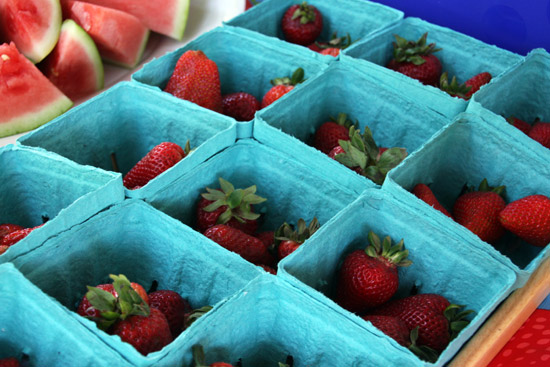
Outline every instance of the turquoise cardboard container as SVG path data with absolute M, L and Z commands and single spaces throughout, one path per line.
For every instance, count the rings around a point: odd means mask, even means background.
M 350 366 L 364 367 L 415 366 L 419 365 L 414 359 L 398 350 L 392 342 L 375 330 L 370 330 L 354 322 L 330 306 L 309 296 L 275 276 L 264 274 L 251 282 L 240 292 L 206 315 L 201 326 L 186 341 L 185 347 L 178 351 L 179 361 L 178 366 L 193 366 L 192 345 L 201 344 L 205 352 L 207 365 L 219 361 L 235 363 L 242 358 L 242 366 L 278 366 L 278 362 L 285 362 L 288 355 L 292 355 L 295 367 L 315 366 L 319 367 Z M 241 317 L 235 315 L 246 315 L 246 321 Z
M 252 279 L 263 272 L 259 268 L 240 260 L 237 255 L 231 254 L 207 240 L 201 235 L 155 209 L 141 200 L 129 199 L 96 215 L 86 222 L 52 238 L 34 251 L 14 259 L 13 263 L 25 276 L 46 294 L 52 297 L 54 303 L 75 316 L 81 325 L 89 330 L 123 358 L 135 365 L 175 366 L 172 354 L 179 350 L 186 337 L 199 322 L 195 323 L 171 343 L 160 351 L 143 356 L 129 344 L 121 341 L 119 337 L 109 335 L 96 327 L 95 323 L 74 313 L 87 290 L 85 286 L 111 282 L 108 274 L 124 274 L 132 281 L 140 284 L 148 291 L 155 280 L 159 289 L 172 289 L 188 300 L 193 308 L 215 304 L 238 291 Z
M 20 362 L 22 366 L 57 366 L 61 367 L 78 366 L 131 366 L 131 364 L 86 329 L 73 315 L 57 305 L 46 295 L 30 282 L 10 263 L 0 265 L 0 303 L 2 307 L 2 315 L 0 315 L 0 358 L 16 357 Z
M 475 114 L 463 113 L 458 116 L 453 123 L 436 135 L 422 148 L 410 156 L 398 167 L 389 173 L 382 188 L 404 195 L 428 208 L 429 206 L 409 192 L 418 183 L 429 184 L 435 195 L 444 207 L 450 210 L 465 184 L 477 187 L 485 177 L 491 186 L 506 185 L 506 201 L 511 202 L 528 195 L 539 194 L 550 196 L 550 189 L 548 185 L 550 170 L 547 164 L 543 164 L 533 151 L 510 138 Z M 505 261 L 517 272 L 519 286 L 523 285 L 530 275 L 548 254 L 549 248 L 536 247 L 525 243 L 509 233 L 496 243 L 491 245 L 481 240 L 467 229 L 436 210 L 431 209 L 431 218 L 436 218 L 459 237 L 467 239 L 488 253 Z
M 228 146 L 236 140 L 236 127 L 233 119 L 208 111 L 192 104 L 181 105 L 165 95 L 152 92 L 149 88 L 130 82 L 121 82 L 111 88 L 40 128 L 18 139 L 21 145 L 40 147 L 70 159 L 80 164 L 96 167 L 106 171 L 114 171 L 112 153 L 116 156 L 118 170 L 124 175 L 155 146 L 165 141 L 171 141 L 183 147 L 189 139 L 193 152 L 173 167 L 151 181 L 141 189 L 124 191 L 128 197 L 141 197 L 170 183 L 170 181 L 209 157 L 216 151 Z
M 522 56 L 483 42 L 448 28 L 430 23 L 418 18 L 408 17 L 399 23 L 357 43 L 347 49 L 342 53 L 353 58 L 369 61 L 372 67 L 378 70 L 381 82 L 392 84 L 404 94 L 412 96 L 418 101 L 449 117 L 453 117 L 466 109 L 468 102 L 457 97 L 453 97 L 435 87 L 424 85 L 418 81 L 385 67 L 393 55 L 393 48 L 392 44 L 395 40 L 394 34 L 415 41 L 427 32 L 427 42 L 436 44 L 436 48 L 442 48 L 434 54 L 441 60 L 443 72 L 448 72 L 449 78 L 456 76 L 459 82 L 463 83 L 478 73 L 486 71 L 491 73 L 493 77 L 498 76 L 522 60 Z
M 332 301 L 336 285 L 337 273 L 345 256 L 354 250 L 365 248 L 368 243 L 367 234 L 372 230 L 381 237 L 390 236 L 395 243 L 403 239 L 405 248 L 409 250 L 409 259 L 413 262 L 411 266 L 399 269 L 400 284 L 396 297 L 406 297 L 415 286 L 419 293 L 437 293 L 443 295 L 452 303 L 463 305 L 468 309 L 475 311 L 469 324 L 444 350 L 435 365 L 417 360 L 417 365 L 442 366 L 447 363 L 497 306 L 514 288 L 516 277 L 514 270 L 500 259 L 491 256 L 465 239 L 460 239 L 437 224 L 437 219 L 425 220 L 426 210 L 405 195 L 393 195 L 384 190 L 368 189 L 358 199 L 318 231 L 308 247 L 300 247 L 293 258 L 284 259 L 279 265 L 279 276 L 332 308 L 336 308 L 351 319 L 367 328 L 372 329 L 371 325 L 355 315 L 345 310 Z M 399 353 L 412 358 L 417 358 L 407 349 L 396 344 Z
M 323 61 L 313 57 L 308 53 L 304 53 L 284 43 L 272 41 L 247 30 L 233 27 L 218 27 L 200 36 L 183 47 L 152 60 L 131 76 L 133 80 L 152 87 L 159 92 L 163 90 L 172 74 L 176 64 L 181 55 L 189 50 L 202 50 L 208 58 L 216 63 L 219 71 L 222 95 L 242 91 L 254 95 L 260 102 L 267 91 L 272 87 L 271 80 L 275 78 L 289 76 L 299 67 L 304 68 L 306 80 L 323 71 L 326 65 Z M 174 100 L 183 101 L 165 92 L 161 92 Z M 280 99 L 294 93 L 292 91 Z M 191 102 L 185 101 L 181 103 L 189 104 Z
M 341 113 L 346 113 L 353 121 L 357 120 L 362 133 L 367 125 L 371 130 L 376 143 L 383 147 L 403 147 L 410 154 L 424 144 L 431 136 L 450 122 L 448 119 L 405 96 L 396 89 L 382 85 L 366 71 L 363 65 L 337 62 L 330 65 L 325 72 L 317 76 L 295 93 L 293 98 L 282 101 L 276 106 L 269 106 L 258 113 L 257 118 L 307 144 L 308 155 L 315 155 L 327 161 L 334 161 L 313 147 L 315 131 L 325 122 Z M 351 171 L 365 181 L 373 182 Z M 272 140 L 268 138 L 261 141 L 266 143 Z
M 393 8 L 365 0 L 340 0 L 336 3 L 329 0 L 309 0 L 308 4 L 315 6 L 323 16 L 323 30 L 317 40 L 319 42 L 328 42 L 335 32 L 339 36 L 350 35 L 352 42 L 356 42 L 399 22 L 404 17 L 403 12 Z M 266 36 L 284 40 L 284 35 L 281 29 L 281 19 L 288 8 L 302 2 L 297 0 L 275 0 L 263 2 L 225 23 L 227 25 L 248 29 Z M 305 50 L 312 55 L 319 55 L 305 47 L 287 42 L 292 47 Z M 322 56 L 327 60 L 331 60 L 331 56 Z
M 40 245 L 49 238 L 82 222 L 107 207 L 124 199 L 121 175 L 89 167 L 81 166 L 69 160 L 41 149 L 24 147 L 14 144 L 0 148 L 0 170 L 2 177 L 0 184 L 0 223 L 12 223 L 28 228 L 46 223 L 9 248 L 4 254 L 0 255 L 0 263 L 4 263 L 25 253 Z

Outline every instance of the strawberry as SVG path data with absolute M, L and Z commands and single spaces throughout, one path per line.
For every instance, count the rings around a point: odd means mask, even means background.
M 466 188 L 466 192 L 460 195 L 454 203 L 452 212 L 456 221 L 471 231 L 484 241 L 493 243 L 499 239 L 504 235 L 505 230 L 498 220 L 499 213 L 507 205 L 503 198 L 505 187 L 501 186 L 494 188 L 489 186 L 487 180 L 483 179 L 477 192 L 472 187 Z
M 515 127 L 527 135 L 528 135 L 530 130 L 531 130 L 531 124 L 525 121 L 514 116 L 510 116 L 510 117 L 506 119 L 508 123 Z
M 372 323 L 373 326 L 377 328 L 385 334 L 389 336 L 396 341 L 401 345 L 407 347 L 411 344 L 409 327 L 408 329 L 407 325 L 400 318 L 392 316 L 374 315 L 362 315 L 361 318 Z
M 0 242 L 4 236 L 12 232 L 13 232 L 24 229 L 24 227 L 14 224 L 6 223 L 4 224 L 0 224 Z
M 279 261 L 280 260 L 289 255 L 299 247 L 319 229 L 320 225 L 316 217 L 314 217 L 310 222 L 308 226 L 301 217 L 297 222 L 297 227 L 296 229 L 291 225 L 285 222 L 279 227 L 275 233 L 275 244 L 277 251 Z
M 273 231 L 265 231 L 257 233 L 255 235 L 256 238 L 260 239 L 266 248 L 270 248 L 274 246 L 275 238 L 274 239 L 275 232 Z
M 201 51 L 188 50 L 179 57 L 174 70 L 164 90 L 165 91 L 177 97 L 197 104 L 201 106 L 217 112 L 222 112 L 222 99 L 219 73 L 218 68 L 215 62 L 211 60 Z
M 468 99 L 475 93 L 484 85 L 489 83 L 492 79 L 492 75 L 488 72 L 482 72 L 478 74 L 477 74 L 466 81 L 464 84 L 470 88 L 469 93 L 468 91 L 464 99 Z
M 357 122 L 350 121 L 345 113 L 339 113 L 337 118 L 331 117 L 331 121 L 323 122 L 315 132 L 313 146 L 324 153 L 327 154 L 335 147 L 339 145 L 339 140 L 349 140 L 349 130 L 351 126 L 357 126 Z
M 396 293 L 399 283 L 398 266 L 409 266 L 412 262 L 407 259 L 408 251 L 403 249 L 404 244 L 403 240 L 393 246 L 389 235 L 382 240 L 372 231 L 368 234 L 369 245 L 363 250 L 356 250 L 346 256 L 338 274 L 336 297 L 336 302 L 346 309 L 352 312 L 358 312 L 381 305 L 389 300 Z
M 425 32 L 416 42 L 407 40 L 395 34 L 396 42 L 393 42 L 393 57 L 387 65 L 387 67 L 410 77 L 418 80 L 424 84 L 429 85 L 436 86 L 439 80 L 442 69 L 441 61 L 432 53 L 442 50 L 435 48 L 435 43 L 426 44 L 427 36 Z
M 13 357 L 8 357 L 10 358 L 4 358 L 0 359 L 0 367 L 19 367 L 20 365 L 20 364 L 19 360 Z
M 182 297 L 177 292 L 170 290 L 158 290 L 148 294 L 149 302 L 149 306 L 157 309 L 163 313 L 167 320 L 170 328 L 171 333 L 174 339 L 185 329 L 185 316 L 192 311 L 192 309 L 188 301 Z
M 260 240 L 240 230 L 224 224 L 219 224 L 207 229 L 204 233 L 205 236 L 230 251 L 237 253 L 246 260 L 256 265 L 261 264 L 268 265 L 273 262 L 271 255 Z
M 237 92 L 235 93 L 227 94 L 222 96 L 222 102 L 223 114 L 232 117 L 238 121 L 248 121 L 253 119 L 256 112 L 258 110 L 262 107 L 260 103 L 253 95 L 245 92 Z
M 207 367 L 205 359 L 204 349 L 203 349 L 202 345 L 198 344 L 192 347 L 193 358 L 195 363 L 195 367 Z M 233 367 L 233 365 L 229 363 L 223 362 L 215 362 L 208 365 L 210 367 Z
M 76 311 L 79 315 L 93 319 L 100 317 L 100 312 L 92 306 L 85 294 L 79 304 Z M 148 303 L 148 297 L 147 293 L 143 287 L 139 284 L 131 281 L 131 286 L 134 291 L 144 300 L 144 302 Z M 116 298 L 118 295 L 112 283 L 107 283 L 98 285 L 95 287 L 110 293 Z
M 112 335 L 118 335 L 121 340 L 130 344 L 144 355 L 161 349 L 173 340 L 168 322 L 163 313 L 157 309 L 149 306 L 141 296 L 133 289 L 129 280 L 123 275 L 116 276 L 111 274 L 110 276 L 113 280 L 113 285 L 116 295 L 96 287 L 88 287 L 88 291 L 85 296 L 94 308 L 100 312 L 100 317 L 95 319 L 98 327 Z
M 432 207 L 437 210 L 438 210 L 447 216 L 452 218 L 452 216 L 439 202 L 431 189 L 428 185 L 421 183 L 417 183 L 411 192 L 421 200 L 425 202 Z
M 330 41 L 325 43 L 319 43 L 315 42 L 314 44 L 308 45 L 308 48 L 324 55 L 328 55 L 336 57 L 340 54 L 340 51 L 350 46 L 352 42 L 349 33 L 344 37 L 338 37 L 335 32 L 332 36 Z
M 0 255 L 4 253 L 7 249 L 23 239 L 36 229 L 43 225 L 39 225 L 37 226 L 28 228 L 24 228 L 10 232 L 3 236 L 0 240 Z M 11 227 L 12 229 L 16 227 Z
M 229 182 L 220 177 L 220 189 L 216 189 L 206 188 L 207 193 L 201 194 L 196 210 L 197 229 L 201 232 L 217 224 L 224 224 L 241 230 L 249 234 L 253 234 L 258 228 L 258 219 L 261 215 L 253 212 L 253 205 L 266 201 L 266 199 L 256 195 L 256 186 L 254 185 L 244 189 L 237 189 Z
M 480 73 L 469 79 L 463 84 L 459 84 L 455 75 L 449 84 L 448 80 L 448 76 L 446 72 L 441 75 L 439 82 L 439 88 L 447 93 L 452 96 L 461 98 L 467 100 L 484 85 L 490 82 L 492 77 L 490 73 L 486 72 Z
M 498 218 L 502 226 L 519 237 L 532 245 L 542 247 L 550 243 L 550 198 L 543 195 L 529 195 L 508 204 L 499 214 Z
M 255 0 L 246 0 L 245 5 L 245 11 L 249 9 L 258 4 L 259 3 Z
M 296 85 L 304 81 L 304 70 L 301 68 L 297 68 L 293 73 L 291 77 L 278 78 L 271 80 L 272 87 L 266 92 L 262 100 L 261 108 L 264 108 L 271 104 L 286 94 L 293 90 Z
M 159 144 L 152 149 L 126 173 L 123 179 L 123 183 L 125 187 L 131 190 L 139 188 L 145 185 L 151 180 L 173 166 L 189 154 L 190 151 L 189 140 L 183 149 L 178 144 L 170 142 L 163 142 Z
M 277 270 L 276 269 L 272 267 L 267 265 L 259 264 L 260 267 L 265 271 L 271 274 L 275 275 L 277 274 Z
M 304 0 L 300 5 L 296 4 L 289 7 L 283 15 L 281 22 L 281 28 L 285 38 L 289 42 L 302 45 L 308 45 L 315 41 L 320 34 L 323 28 L 323 19 L 322 15 L 317 8 L 312 5 L 307 4 Z
M 550 122 L 546 122 L 537 121 L 531 128 L 528 134 L 528 136 L 538 142 L 546 148 L 550 148 Z

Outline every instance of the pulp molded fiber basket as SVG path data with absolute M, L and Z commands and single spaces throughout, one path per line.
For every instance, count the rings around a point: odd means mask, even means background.
M 29 235 L 10 247 L 4 254 L 0 255 L 0 263 L 6 262 L 29 251 L 54 235 L 86 220 L 93 215 L 107 207 L 124 199 L 120 174 L 100 170 L 90 167 L 81 166 L 69 160 L 38 148 L 21 147 L 17 144 L 0 148 L 0 170 L 2 174 L 0 185 L 0 223 L 11 223 L 27 228 L 43 225 L 32 231 Z
M 0 315 L 0 359 L 14 357 L 20 361 L 22 366 L 115 366 L 132 366 L 129 362 L 91 333 L 72 315 L 54 302 L 38 288 L 30 282 L 10 263 L 0 265 L 0 303 L 2 307 L 2 315 Z
M 272 87 L 270 80 L 281 77 L 290 76 L 299 67 L 304 68 L 306 80 L 325 70 L 326 64 L 308 53 L 304 53 L 284 43 L 271 41 L 245 29 L 241 29 L 233 27 L 218 27 L 200 36 L 183 47 L 151 61 L 132 76 L 133 80 L 153 87 L 157 90 L 163 90 L 172 74 L 176 64 L 181 55 L 189 50 L 202 50 L 208 58 L 215 62 L 219 71 L 222 95 L 237 92 L 246 92 L 252 94 L 260 101 L 268 90 Z M 180 100 L 168 93 L 162 92 L 175 100 Z
M 377 144 L 382 147 L 403 147 L 410 154 L 420 147 L 436 132 L 448 124 L 450 120 L 405 96 L 396 89 L 382 85 L 374 78 L 364 71 L 363 65 L 332 63 L 325 72 L 316 77 L 296 92 L 293 98 L 282 101 L 276 106 L 269 106 L 258 113 L 258 118 L 311 146 L 309 154 L 322 156 L 329 160 L 327 156 L 313 147 L 315 132 L 323 123 L 337 117 L 339 113 L 346 113 L 352 121 L 357 121 L 362 133 L 368 125 Z
M 437 224 L 439 218 L 425 219 L 427 210 L 405 195 L 393 195 L 383 190 L 368 189 L 354 203 L 342 211 L 316 233 L 316 237 L 311 239 L 310 246 L 298 248 L 294 257 L 283 260 L 279 265 L 279 276 L 300 288 L 310 295 L 333 308 L 337 308 L 358 324 L 369 330 L 373 329 L 372 325 L 337 305 L 332 299 L 336 291 L 338 271 L 346 255 L 358 249 L 364 249 L 368 243 L 367 234 L 372 231 L 382 238 L 390 235 L 395 244 L 402 239 L 412 261 L 412 266 L 399 268 L 399 288 L 394 298 L 406 297 L 415 289 L 419 293 L 439 293 L 452 303 L 462 305 L 474 312 L 469 324 L 449 345 L 442 353 L 436 363 L 432 364 L 417 359 L 416 365 L 445 365 L 498 305 L 514 288 L 516 277 L 514 270 L 500 259 L 492 256 L 465 239 L 461 240 L 452 235 L 450 231 Z M 416 358 L 409 350 L 396 344 L 392 354 L 400 354 Z
M 104 211 L 84 223 L 74 227 L 47 241 L 34 251 L 14 259 L 13 263 L 26 277 L 45 293 L 53 298 L 56 305 L 62 305 L 66 311 L 74 311 L 87 290 L 85 286 L 112 282 L 108 274 L 125 274 L 129 280 L 140 284 L 148 291 L 154 282 L 158 282 L 158 289 L 169 289 L 177 292 L 189 301 L 193 308 L 215 304 L 238 291 L 253 278 L 262 273 L 261 269 L 245 262 L 239 261 L 239 257 L 208 241 L 201 235 L 138 199 L 129 199 Z M 77 317 L 83 327 L 88 329 L 108 346 L 134 365 L 174 366 L 173 352 L 178 350 L 193 327 L 200 325 L 199 320 L 162 350 L 143 356 L 129 344 L 122 342 L 118 336 L 112 336 L 98 329 L 94 322 L 82 317 Z
M 243 366 L 256 366 L 277 367 L 279 362 L 284 362 L 290 354 L 293 358 L 295 367 L 315 366 L 320 367 L 346 366 L 363 367 L 418 366 L 414 358 L 396 349 L 393 342 L 376 330 L 368 330 L 359 325 L 334 308 L 311 297 L 273 275 L 264 274 L 251 282 L 240 292 L 206 315 L 204 321 L 186 341 L 185 347 L 178 351 L 180 358 L 179 366 L 193 366 L 192 345 L 202 345 L 206 356 L 206 364 L 221 361 L 236 364 L 240 358 Z M 237 315 L 246 315 L 245 319 Z
M 510 202 L 532 194 L 539 194 L 550 196 L 548 181 L 550 177 L 550 167 L 542 162 L 532 150 L 515 141 L 480 117 L 474 114 L 465 113 L 458 115 L 453 123 L 436 135 L 422 148 L 410 156 L 398 167 L 389 173 L 383 188 L 390 191 L 405 195 L 427 207 L 429 206 L 409 192 L 418 183 L 429 184 L 435 195 L 444 207 L 451 211 L 454 203 L 465 185 L 478 187 L 481 181 L 486 177 L 490 186 L 506 185 L 506 202 Z M 530 245 L 509 233 L 496 243 L 491 245 L 481 240 L 467 229 L 433 208 L 431 216 L 437 216 L 455 234 L 477 244 L 479 248 L 510 263 L 517 273 L 519 286 L 522 286 L 543 259 L 548 256 L 549 247 L 538 247 Z
M 352 42 L 356 42 L 370 35 L 397 23 L 403 18 L 403 12 L 377 3 L 364 0 L 340 0 L 336 2 L 328 0 L 311 0 L 306 3 L 316 7 L 322 15 L 323 28 L 317 42 L 328 42 L 335 33 L 340 37 L 349 34 Z M 281 19 L 288 8 L 303 1 L 296 0 L 274 0 L 265 1 L 232 19 L 224 24 L 252 30 L 267 36 L 286 40 L 281 28 Z M 292 44 L 293 47 L 299 47 L 307 50 L 312 55 L 317 54 L 304 47 Z
M 427 31 L 427 42 L 436 44 L 441 50 L 435 53 L 442 63 L 442 71 L 448 73 L 450 81 L 452 76 L 456 76 L 459 83 L 463 83 L 470 78 L 479 73 L 487 71 L 495 77 L 504 72 L 522 60 L 522 56 L 483 42 L 445 27 L 440 26 L 430 23 L 418 18 L 405 18 L 403 21 L 355 44 L 342 52 L 346 55 L 356 59 L 370 61 L 379 72 L 381 82 L 388 83 L 398 88 L 405 94 L 447 116 L 452 117 L 466 109 L 467 101 L 456 97 L 452 97 L 438 88 L 424 85 L 418 81 L 385 67 L 393 56 L 393 48 L 392 44 L 395 40 L 395 34 L 407 39 L 416 41 Z
M 40 128 L 18 139 L 19 144 L 40 147 L 68 158 L 80 164 L 93 166 L 108 171 L 116 170 L 125 174 L 155 146 L 165 141 L 177 143 L 183 148 L 189 139 L 193 152 L 173 167 L 161 174 L 167 182 L 204 160 L 215 152 L 233 143 L 236 138 L 236 127 L 233 119 L 208 111 L 192 104 L 181 105 L 168 96 L 152 92 L 149 88 L 130 82 L 122 82 Z M 138 197 L 159 188 L 158 180 L 154 179 L 142 188 L 137 190 L 126 190 L 126 196 Z M 113 155 L 116 160 L 116 167 L 113 163 Z

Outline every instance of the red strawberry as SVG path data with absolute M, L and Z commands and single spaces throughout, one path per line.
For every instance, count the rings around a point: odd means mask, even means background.
M 331 118 L 331 121 L 323 122 L 315 132 L 313 146 L 324 153 L 329 154 L 331 150 L 339 145 L 339 140 L 350 140 L 349 130 L 351 126 L 356 126 L 357 122 L 350 121 L 345 113 L 339 113 L 337 118 Z
M 393 43 L 393 57 L 387 65 L 387 67 L 410 77 L 418 80 L 424 84 L 434 86 L 438 84 L 442 69 L 441 61 L 432 53 L 441 50 L 435 48 L 435 43 L 426 44 L 427 33 L 424 33 L 417 42 L 407 40 L 395 34 L 396 42 Z
M 337 160 L 336 156 L 341 154 L 343 155 L 347 154 L 342 146 L 338 145 L 339 146 L 335 146 L 329 153 L 328 156 L 333 159 Z M 363 169 L 358 165 L 351 167 L 347 167 L 361 175 L 363 175 Z
M 260 240 L 238 229 L 223 224 L 219 224 L 209 228 L 204 233 L 204 235 L 228 250 L 236 253 L 248 261 L 254 264 L 270 264 L 274 261 L 267 249 Z
M 277 270 L 276 269 L 272 267 L 267 265 L 260 264 L 258 265 L 264 269 L 264 271 L 265 271 L 271 274 L 275 275 L 277 274 Z
M 123 178 L 123 183 L 126 188 L 131 189 L 136 189 L 145 185 L 151 180 L 173 166 L 189 154 L 190 149 L 188 141 L 184 149 L 181 148 L 178 144 L 170 142 L 162 142 L 149 151 L 140 161 L 136 163 Z
M 314 43 L 315 46 L 310 45 L 307 47 L 324 55 L 329 55 L 335 57 L 339 55 L 341 50 L 347 48 L 352 42 L 349 34 L 344 37 L 337 37 L 336 33 L 332 35 L 331 40 L 327 43 Z
M 266 248 L 269 248 L 273 247 L 275 241 L 274 236 L 275 232 L 273 231 L 262 231 L 264 232 L 260 232 L 255 235 L 256 238 L 260 239 Z
M 363 250 L 357 250 L 346 256 L 338 274 L 336 297 L 336 302 L 351 312 L 360 312 L 380 305 L 386 302 L 394 295 L 398 288 L 399 282 L 397 267 L 410 265 L 411 261 L 406 259 L 408 251 L 403 249 L 403 240 L 392 246 L 389 235 L 382 242 L 378 236 L 371 231 L 368 236 L 370 245 Z
M 177 97 L 197 104 L 201 106 L 222 113 L 222 100 L 219 73 L 216 63 L 208 58 L 202 51 L 189 50 L 182 54 L 178 60 L 174 70 L 164 90 L 165 91 Z
M 19 360 L 13 357 L 9 357 L 11 358 L 6 358 L 0 359 L 0 367 L 19 367 L 20 365 Z
M 431 206 L 435 209 L 438 210 L 447 216 L 452 218 L 451 214 L 441 205 L 428 185 L 420 183 L 413 188 L 412 193 L 417 197 Z
M 508 230 L 532 245 L 542 247 L 550 243 L 550 199 L 543 195 L 530 195 L 509 203 L 499 214 L 499 222 Z
M 165 316 L 168 322 L 173 337 L 176 338 L 185 328 L 185 315 L 193 311 L 187 300 L 180 296 L 177 292 L 169 290 L 158 290 L 148 294 L 150 307 L 160 310 Z
M 204 352 L 203 347 L 199 344 L 197 344 L 192 347 L 193 358 L 195 363 L 195 367 L 206 367 L 205 355 Z M 208 365 L 210 367 L 233 367 L 233 365 L 229 363 L 223 362 L 215 362 Z
M 320 52 L 322 55 L 326 55 L 335 57 L 339 55 L 341 50 L 342 49 L 336 48 L 327 48 L 325 49 L 324 49 Z
M 196 213 L 197 229 L 201 232 L 217 224 L 224 224 L 241 230 L 248 234 L 252 234 L 257 230 L 258 226 L 257 219 L 261 216 L 253 211 L 253 205 L 266 201 L 266 199 L 256 195 L 256 186 L 254 185 L 244 189 L 237 189 L 229 182 L 220 177 L 220 189 L 214 189 L 206 188 L 207 192 L 202 194 L 197 206 Z
M 324 48 L 323 46 L 325 46 L 328 44 L 326 43 L 315 42 L 308 45 L 306 46 L 312 51 L 320 53 Z
M 316 217 L 314 217 L 308 226 L 302 218 L 298 220 L 296 229 L 291 225 L 285 222 L 283 225 L 281 225 L 275 233 L 275 244 L 277 251 L 278 259 L 281 260 L 292 253 L 299 247 L 319 229 L 320 225 Z
M 511 125 L 517 128 L 521 131 L 527 135 L 528 135 L 531 128 L 531 125 L 527 122 L 516 117 L 512 116 L 507 119 L 507 120 Z
M 25 228 L 13 231 L 1 237 L 0 242 L 0 255 L 4 253 L 7 249 L 23 239 L 36 229 L 43 225 L 33 227 L 29 228 Z
M 531 128 L 528 134 L 529 138 L 530 137 L 541 144 L 546 148 L 550 148 L 550 122 L 545 122 L 537 121 Z
M 24 229 L 24 227 L 14 224 L 6 223 L 4 224 L 0 224 L 0 240 L 6 235 L 12 232 L 13 232 Z
M 493 243 L 505 234 L 505 230 L 498 220 L 499 213 L 507 205 L 502 196 L 505 190 L 504 186 L 493 188 L 489 186 L 485 178 L 481 183 L 477 192 L 473 188 L 469 188 L 466 193 L 460 195 L 454 203 L 452 212 L 456 221 L 471 231 L 484 241 Z
M 253 119 L 256 111 L 260 109 L 261 105 L 259 101 L 252 95 L 248 93 L 244 92 L 237 92 L 235 93 L 227 94 L 222 97 L 223 114 L 234 118 L 238 121 L 248 121 Z
M 470 89 L 466 94 L 465 99 L 468 99 L 484 85 L 489 83 L 492 79 L 492 75 L 488 72 L 482 72 L 467 80 L 464 84 L 469 87 L 470 87 Z
M 255 0 L 246 0 L 245 7 L 245 11 L 256 5 L 257 5 L 257 1 Z
M 483 85 L 489 83 L 492 77 L 490 73 L 486 72 L 481 73 L 476 75 L 468 80 L 463 84 L 459 84 L 455 75 L 449 84 L 447 72 L 446 72 L 441 75 L 439 83 L 439 88 L 452 96 L 458 97 L 467 100 L 471 98 L 471 95 L 478 91 Z
M 308 45 L 315 41 L 322 31 L 323 25 L 323 17 L 317 8 L 312 5 L 307 4 L 304 0 L 300 5 L 297 4 L 290 7 L 285 11 L 281 21 L 281 28 L 286 40 L 289 42 L 304 45 Z
M 77 308 L 77 313 L 82 316 L 92 318 L 96 318 L 100 317 L 100 312 L 92 306 L 85 294 L 81 300 Z M 134 291 L 142 298 L 144 302 L 148 303 L 148 296 L 144 288 L 139 284 L 131 281 L 131 286 Z M 115 297 L 119 297 L 112 283 L 106 284 L 100 284 L 95 287 L 110 293 Z
M 267 91 L 262 100 L 261 108 L 264 108 L 271 104 L 280 98 L 284 95 L 288 93 L 298 84 L 304 81 L 304 70 L 301 68 L 297 68 L 294 72 L 291 77 L 278 78 L 271 80 L 272 87 Z
M 410 331 L 406 324 L 402 320 L 397 317 L 390 316 L 376 315 L 365 315 L 361 317 L 365 320 L 371 322 L 373 326 L 377 328 L 390 337 L 396 341 L 401 345 L 407 347 L 411 344 L 410 335 Z

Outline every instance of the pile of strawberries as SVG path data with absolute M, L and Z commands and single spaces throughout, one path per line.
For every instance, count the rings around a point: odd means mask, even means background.
M 521 119 L 514 116 L 512 116 L 506 119 L 510 124 L 517 128 L 524 133 L 534 140 L 538 142 L 546 148 L 550 148 L 550 122 L 544 122 L 536 119 L 531 123 Z
M 24 238 L 28 235 L 35 229 L 41 227 L 42 225 L 27 228 L 14 224 L 9 223 L 0 224 L 0 255 L 7 251 L 9 247 L 13 246 L 15 244 Z
M 505 186 L 493 187 L 489 186 L 488 181 L 484 178 L 477 189 L 466 186 L 453 205 L 452 212 L 450 212 L 440 204 L 435 195 L 428 185 L 422 183 L 416 184 L 412 191 L 414 195 L 451 218 L 471 231 L 484 241 L 494 243 L 503 237 L 507 230 L 531 245 L 542 247 L 550 243 L 550 198 L 543 195 L 529 195 L 509 203 L 505 199 Z
M 205 356 L 204 350 L 201 344 L 197 344 L 192 347 L 193 358 L 195 363 L 195 367 L 206 367 Z M 243 367 L 242 359 L 238 359 L 240 360 L 234 365 L 230 363 L 224 362 L 215 362 L 208 365 L 210 367 Z M 293 357 L 290 355 L 288 355 L 285 362 L 279 362 L 277 367 L 293 367 L 294 363 Z

